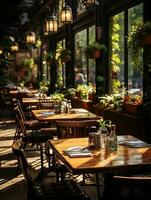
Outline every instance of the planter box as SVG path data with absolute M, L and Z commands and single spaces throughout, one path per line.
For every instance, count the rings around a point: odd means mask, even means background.
M 140 104 L 136 104 L 126 103 L 124 105 L 124 112 L 130 114 L 136 115 L 136 114 L 140 113 L 141 104 L 140 106 Z

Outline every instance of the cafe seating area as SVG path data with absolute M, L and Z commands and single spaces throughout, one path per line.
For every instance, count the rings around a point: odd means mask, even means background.
M 151 200 L 150 186 L 151 182 L 151 130 L 150 126 L 151 120 L 151 14 L 148 10 L 150 1 L 140 0 L 73 0 L 0 0 L 0 7 L 0 143 L 0 200 L 67 200 L 71 199 L 88 200 Z

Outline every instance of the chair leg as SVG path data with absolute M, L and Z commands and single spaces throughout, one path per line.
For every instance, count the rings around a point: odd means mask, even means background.
M 44 168 L 43 161 L 43 145 L 44 144 L 40 143 L 40 152 L 41 164 L 41 170 L 42 172 Z

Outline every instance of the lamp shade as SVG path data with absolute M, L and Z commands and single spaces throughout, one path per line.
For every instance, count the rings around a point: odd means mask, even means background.
M 68 23 L 72 21 L 72 11 L 71 6 L 70 8 L 67 4 L 65 7 L 63 7 L 60 13 L 60 21 L 63 23 Z
M 3 53 L 3 49 L 4 48 L 0 47 L 0 55 L 4 54 Z
M 26 36 L 26 42 L 29 44 L 34 44 L 36 39 L 36 36 L 34 32 L 28 32 Z
M 45 23 L 45 30 L 47 33 L 51 32 L 54 33 L 52 32 L 57 32 L 58 28 L 58 22 L 56 16 L 52 15 L 50 16 L 49 16 Z
M 15 42 L 16 43 L 12 44 L 11 49 L 12 52 L 14 52 L 18 51 L 19 48 L 17 43 Z

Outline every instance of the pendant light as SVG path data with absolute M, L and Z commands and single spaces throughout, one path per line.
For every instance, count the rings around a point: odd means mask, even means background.
M 66 5 L 65 5 L 62 9 L 60 13 L 60 21 L 63 23 L 70 23 L 72 20 L 72 10 L 70 6 Z
M 53 33 L 57 32 L 58 28 L 58 21 L 55 15 L 53 13 L 52 15 L 48 17 L 45 23 L 45 31 L 48 33 Z
M 34 32 L 28 32 L 26 36 L 26 42 L 29 44 L 35 44 L 36 38 L 36 36 Z
M 16 43 L 15 41 L 13 45 L 12 43 L 11 50 L 13 52 L 17 52 L 19 48 L 18 45 L 17 41 Z
M 3 53 L 3 49 L 4 48 L 0 47 L 0 55 L 4 54 Z

